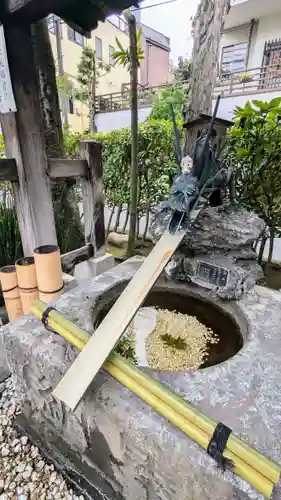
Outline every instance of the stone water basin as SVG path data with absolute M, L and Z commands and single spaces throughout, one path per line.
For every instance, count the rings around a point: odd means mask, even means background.
M 8 327 L 4 337 L 10 366 L 13 373 L 23 412 L 18 424 L 41 448 L 84 492 L 86 498 L 132 500 L 222 500 L 245 499 L 260 500 L 264 498 L 247 483 L 229 472 L 221 473 L 212 459 L 198 446 L 102 370 L 95 379 L 74 413 L 52 397 L 52 390 L 76 357 L 76 351 L 57 335 L 49 335 L 37 319 L 26 316 Z M 168 282 L 160 278 L 144 305 L 152 305 L 194 315 L 218 334 L 221 341 L 210 349 L 208 360 L 202 369 L 191 372 L 158 372 L 148 369 L 144 369 L 216 421 L 222 421 L 263 454 L 281 463 L 281 377 L 281 293 L 256 286 L 255 292 L 236 303 L 213 300 L 208 290 L 193 286 Z M 142 258 L 133 258 L 61 296 L 53 305 L 67 317 L 90 332 L 112 305 L 142 262 Z M 280 489 L 277 485 L 273 496 L 274 500 L 280 499 Z
M 149 311 L 154 309 L 155 314 L 158 308 L 182 313 L 191 316 L 195 316 L 201 323 L 205 325 L 213 331 L 219 339 L 218 343 L 208 345 L 208 357 L 204 363 L 200 368 L 204 368 L 218 364 L 234 356 L 242 347 L 247 337 L 247 322 L 241 311 L 237 308 L 235 304 L 222 304 L 220 301 L 212 299 L 209 293 L 193 285 L 189 286 L 185 284 L 177 284 L 169 282 L 163 280 L 159 280 L 147 297 L 142 307 L 142 311 Z M 110 291 L 109 299 L 106 292 L 104 298 L 93 308 L 93 324 L 96 329 L 119 296 L 126 284 L 124 283 L 122 288 L 120 285 L 113 286 Z

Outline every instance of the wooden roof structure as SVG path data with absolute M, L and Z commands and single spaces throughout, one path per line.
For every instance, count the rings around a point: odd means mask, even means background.
M 42 0 L 1 0 L 0 4 L 0 22 L 2 23 L 19 19 L 29 23 L 33 23 L 45 17 L 51 13 L 56 14 L 85 36 L 92 30 L 96 28 L 99 21 L 104 21 L 106 16 L 114 13 L 118 13 L 127 8 L 133 5 L 137 5 L 137 2 L 133 0 Z
M 206 123 L 210 123 L 212 116 L 207 114 L 201 113 L 199 116 L 194 119 L 184 123 L 183 128 L 189 129 L 195 126 L 196 125 L 201 125 Z M 228 128 L 235 124 L 233 123 L 235 122 L 217 117 L 215 119 L 215 123 L 216 125 L 220 125 L 226 128 Z

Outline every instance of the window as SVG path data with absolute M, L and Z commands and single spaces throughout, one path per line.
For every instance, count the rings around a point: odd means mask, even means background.
M 263 57 L 262 66 L 276 65 L 280 64 L 281 54 L 281 38 L 278 39 L 265 42 Z
M 98 59 L 102 59 L 102 40 L 100 38 L 96 37 L 95 38 L 95 46 L 96 56 Z
M 128 25 L 124 18 L 120 16 L 116 15 L 112 15 L 108 17 L 107 16 L 107 21 L 108 21 L 123 32 L 127 32 L 128 30 Z
M 48 14 L 47 21 L 48 29 L 51 33 L 55 34 L 56 29 L 55 16 L 54 14 L 50 14 L 49 16 Z
M 63 24 L 59 17 L 54 14 L 50 14 L 47 18 L 47 24 L 49 32 L 56 34 L 56 29 L 57 25 L 60 33 L 60 37 L 62 40 L 62 24 Z
M 261 73 L 260 78 L 260 88 L 280 88 L 281 86 L 281 38 L 265 42 L 263 57 Z
M 72 28 L 68 26 L 68 39 L 82 46 L 84 46 L 84 41 L 83 36 Z
M 227 74 L 235 72 L 244 71 L 246 68 L 246 61 L 248 46 L 247 42 L 239 43 L 231 46 L 223 47 L 222 51 L 221 68 L 221 74 Z
M 109 45 L 109 63 L 112 67 L 115 63 L 115 62 L 112 56 L 113 56 L 114 51 L 115 53 L 115 48 Z
M 69 98 L 69 114 L 74 114 L 74 102 L 73 98 Z

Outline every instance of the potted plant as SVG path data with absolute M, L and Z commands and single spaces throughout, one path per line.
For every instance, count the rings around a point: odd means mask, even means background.
M 253 75 L 249 73 L 244 73 L 239 76 L 241 82 L 243 83 L 247 83 L 252 81 L 253 79 Z

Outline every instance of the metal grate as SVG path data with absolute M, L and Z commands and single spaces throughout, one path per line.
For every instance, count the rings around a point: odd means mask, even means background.
M 260 86 L 264 88 L 265 87 L 271 88 L 280 87 L 281 81 L 281 38 L 265 42 L 262 67 L 261 82 Z
M 275 65 L 278 60 L 281 60 L 281 38 L 275 40 L 265 42 L 264 52 L 263 57 L 263 62 L 262 66 L 264 66 Z

